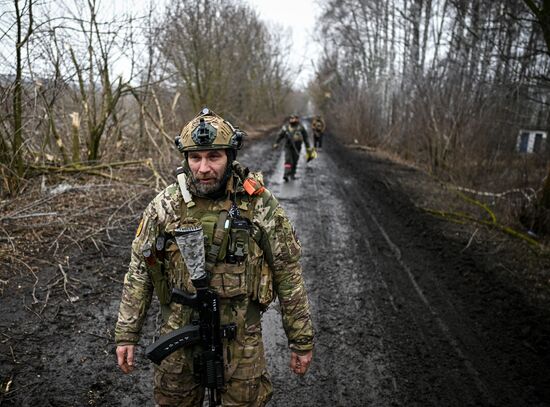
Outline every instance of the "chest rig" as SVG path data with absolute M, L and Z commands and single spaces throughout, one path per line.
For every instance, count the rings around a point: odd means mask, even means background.
M 289 141 L 294 143 L 303 142 L 302 126 L 301 125 L 297 125 L 292 127 L 288 125 L 286 126 L 286 130 L 287 136 Z
M 201 222 L 205 238 L 205 268 L 210 278 L 210 285 L 218 294 L 220 298 L 236 298 L 246 296 L 259 305 L 260 309 L 267 309 L 274 297 L 272 272 L 264 255 L 265 237 L 261 228 L 253 224 L 254 210 L 254 196 L 271 195 L 263 186 L 259 173 L 238 179 L 244 180 L 237 191 L 232 191 L 233 195 L 216 201 L 204 198 L 194 198 L 188 190 L 185 173 L 179 172 L 178 182 L 183 198 L 183 202 L 175 216 L 181 221 L 187 218 L 193 218 Z M 171 302 L 171 288 L 176 287 L 191 293 L 194 291 L 187 268 L 171 235 L 174 227 L 169 227 L 157 238 L 155 246 L 143 252 L 146 261 L 151 258 L 155 263 L 155 257 L 150 252 L 156 252 L 156 264 L 150 267 L 153 286 L 164 311 L 169 312 L 168 306 Z M 275 200 L 271 199 L 272 204 L 276 204 Z
M 180 172 L 178 176 L 178 182 L 184 202 L 180 212 L 180 219 L 192 218 L 200 221 L 205 235 L 206 270 L 210 278 L 210 287 L 217 291 L 220 298 L 230 298 L 252 294 L 250 284 L 251 280 L 257 280 L 252 276 L 255 274 L 254 265 L 260 257 L 261 251 L 254 239 L 253 214 L 251 196 L 259 191 L 263 193 L 263 186 L 247 178 L 241 188 L 237 188 L 238 180 L 234 174 L 229 183 L 232 187 L 224 198 L 215 200 L 192 196 L 187 189 L 186 173 Z
M 248 211 L 247 202 L 233 202 L 228 199 L 221 201 L 212 201 L 198 198 L 196 204 L 190 208 L 182 207 L 181 219 L 194 218 L 201 222 L 205 236 L 206 270 L 210 278 L 210 286 L 217 291 L 221 298 L 229 298 L 246 294 L 246 265 L 249 252 L 250 237 L 252 226 L 250 216 L 244 216 Z

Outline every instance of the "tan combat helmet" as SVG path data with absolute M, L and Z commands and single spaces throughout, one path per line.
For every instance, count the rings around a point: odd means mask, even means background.
M 234 127 L 229 121 L 225 120 L 207 107 L 206 107 L 182 129 L 180 135 L 176 136 L 175 141 L 177 147 L 180 152 L 185 153 L 190 151 L 220 149 L 231 149 L 235 152 L 242 147 L 243 139 L 246 134 L 237 127 Z

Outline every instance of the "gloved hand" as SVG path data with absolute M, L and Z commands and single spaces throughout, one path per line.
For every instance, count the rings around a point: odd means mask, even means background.
M 308 162 L 316 158 L 317 157 L 317 153 L 314 147 L 311 147 L 306 149 L 306 158 L 307 162 Z
M 278 143 L 274 143 L 272 146 L 272 149 L 277 149 L 279 147 Z

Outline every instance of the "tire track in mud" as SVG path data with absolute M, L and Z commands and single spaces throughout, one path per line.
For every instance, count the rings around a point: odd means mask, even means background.
M 334 169 L 340 179 L 350 178 L 345 182 L 340 182 L 340 195 L 347 195 L 348 209 L 358 218 L 357 226 L 372 234 L 364 238 L 365 247 L 370 248 L 371 259 L 378 264 L 379 278 L 383 285 L 389 288 L 385 295 L 376 294 L 378 304 L 393 298 L 395 307 L 386 309 L 382 319 L 389 336 L 385 338 L 393 363 L 401 401 L 406 405 L 429 405 L 538 406 L 549 405 L 545 392 L 548 368 L 537 355 L 527 349 L 523 341 L 512 335 L 513 327 L 524 323 L 531 312 L 528 306 L 486 272 L 483 265 L 462 252 L 463 247 L 445 239 L 431 225 L 432 219 L 419 212 L 399 188 L 397 174 L 399 166 L 349 150 L 335 144 L 333 154 L 335 165 Z M 494 297 L 506 301 L 493 302 Z M 475 279 L 464 277 L 475 274 Z
M 417 346 L 422 346 L 426 354 L 438 348 L 449 348 L 440 350 L 446 354 L 445 359 L 453 359 L 450 353 L 454 352 L 457 363 L 462 363 L 463 367 L 456 364 L 451 367 L 447 366 L 436 368 L 437 377 L 441 378 L 445 377 L 447 382 L 442 385 L 444 395 L 452 395 L 453 391 L 464 386 L 465 382 L 471 382 L 475 391 L 469 388 L 467 392 L 455 400 L 439 399 L 436 391 L 432 396 L 434 404 L 445 403 L 445 405 L 466 405 L 478 403 L 485 405 L 493 405 L 493 398 L 484 382 L 480 378 L 480 374 L 466 355 L 460 342 L 428 298 L 414 276 L 410 266 L 403 259 L 401 250 L 397 244 L 393 242 L 388 233 L 379 220 L 364 202 L 366 197 L 359 194 L 349 197 L 356 210 L 365 221 L 363 230 L 371 230 L 370 238 L 363 237 L 362 243 L 369 254 L 369 259 L 375 266 L 376 273 L 374 276 L 385 289 L 385 294 L 392 305 L 391 313 L 404 324 L 402 329 L 409 329 Z M 348 181 L 348 188 L 357 191 L 361 188 L 352 181 Z M 459 378 L 453 377 L 451 371 L 462 371 Z M 399 284 L 397 280 L 392 278 L 391 274 L 399 274 Z M 431 393 L 427 382 L 426 383 L 426 392 Z M 340 194 L 345 194 L 344 188 L 340 187 Z M 384 338 L 391 341 L 391 336 Z M 404 319 L 404 313 L 408 314 Z

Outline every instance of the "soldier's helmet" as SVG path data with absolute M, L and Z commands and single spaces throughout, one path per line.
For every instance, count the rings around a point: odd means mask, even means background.
M 227 149 L 231 149 L 234 153 L 242 147 L 244 137 L 247 134 L 208 108 L 205 107 L 188 123 L 184 127 L 179 135 L 175 139 L 175 143 L 179 151 L 183 153 L 200 150 Z
M 299 122 L 299 118 L 298 114 L 294 114 L 294 113 L 289 116 L 289 123 L 292 124 L 298 124 Z

